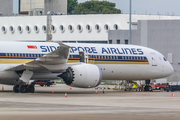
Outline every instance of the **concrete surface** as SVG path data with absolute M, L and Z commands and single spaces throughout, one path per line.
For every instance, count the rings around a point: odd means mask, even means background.
M 0 85 L 0 119 L 3 120 L 38 120 L 57 120 L 64 119 L 68 120 L 72 119 L 77 120 L 90 120 L 94 119 L 103 120 L 115 119 L 138 120 L 152 120 L 156 119 L 173 120 L 180 120 L 180 92 L 173 92 L 175 93 L 174 97 L 171 97 L 172 92 L 125 92 L 121 91 L 105 90 L 105 93 L 103 94 L 101 89 L 98 89 L 98 94 L 95 94 L 95 89 L 87 89 L 73 88 L 70 91 L 69 86 L 59 84 L 55 86 L 49 87 L 44 87 L 36 86 L 36 93 L 13 93 L 11 86 Z M 64 97 L 65 93 L 67 93 L 67 98 Z M 2 86 L 4 87 L 4 91 L 1 90 Z M 54 91 L 54 94 L 51 92 Z

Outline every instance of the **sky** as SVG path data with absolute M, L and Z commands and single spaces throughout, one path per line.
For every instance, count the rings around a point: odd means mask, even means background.
M 132 13 L 139 14 L 153 14 L 157 15 L 155 14 L 170 15 L 174 14 L 176 15 L 180 15 L 180 0 L 132 0 L 130 1 L 132 1 Z M 129 2 L 130 0 L 111 0 L 106 0 L 114 3 L 116 3 L 116 8 L 120 9 L 121 11 L 122 9 L 122 13 L 129 13 Z M 89 1 L 87 0 L 78 0 L 79 4 L 81 2 Z
M 132 1 L 132 13 L 139 14 L 151 14 L 158 15 L 156 14 L 165 15 L 180 15 L 180 0 L 131 0 Z M 122 12 L 123 13 L 129 13 L 129 0 L 106 0 L 115 3 L 116 3 L 116 8 L 120 9 Z M 14 0 L 14 13 L 16 13 L 18 12 L 17 8 L 17 4 L 16 4 L 18 0 Z M 84 2 L 89 0 L 78 0 L 79 3 Z

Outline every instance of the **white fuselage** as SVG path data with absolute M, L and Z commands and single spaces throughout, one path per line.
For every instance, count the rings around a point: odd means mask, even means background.
M 152 49 L 146 47 L 131 45 L 127 45 L 105 44 L 89 44 L 69 43 L 65 43 L 66 45 L 71 46 L 71 50 L 67 64 L 70 64 L 79 62 L 79 51 L 84 51 L 86 55 L 86 62 L 97 65 L 102 71 L 102 76 L 103 80 L 144 80 L 160 78 L 167 77 L 173 73 L 173 69 L 169 62 L 165 60 L 164 56 L 160 53 Z M 14 84 L 16 80 L 20 77 L 13 71 L 5 71 L 7 68 L 15 66 L 19 64 L 24 64 L 47 54 L 51 52 L 60 47 L 58 43 L 34 42 L 1 42 L 0 45 L 0 83 L 7 84 Z M 40 70 L 41 71 L 36 71 L 31 79 L 56 79 L 58 73 L 45 72 Z M 59 67 L 61 65 L 57 65 L 55 69 L 63 69 Z M 13 74 L 12 77 L 6 77 L 10 74 Z

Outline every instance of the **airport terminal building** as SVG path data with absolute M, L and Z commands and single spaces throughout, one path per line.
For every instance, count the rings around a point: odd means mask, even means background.
M 92 43 L 108 43 L 108 31 L 111 30 L 128 30 L 129 28 L 129 15 L 127 14 L 111 14 L 105 15 L 99 14 L 101 15 L 52 15 L 52 36 L 53 36 L 52 40 L 55 41 L 71 42 Z M 11 16 L 9 17 L 1 17 L 0 28 L 0 36 L 1 36 L 0 40 L 11 41 L 11 40 L 20 41 L 45 41 L 46 39 L 47 23 L 47 16 Z M 133 15 L 132 18 L 132 30 L 136 30 L 138 26 L 138 20 L 163 20 L 170 19 L 168 20 L 180 19 L 180 17 L 178 16 L 168 16 L 146 15 Z

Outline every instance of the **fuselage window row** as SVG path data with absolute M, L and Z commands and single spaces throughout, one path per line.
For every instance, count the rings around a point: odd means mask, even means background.
M 117 60 L 115 59 L 119 60 L 117 59 L 128 60 L 146 60 L 146 57 L 134 56 L 109 56 L 95 55 L 88 55 L 88 58 L 91 59 L 112 59 Z M 79 58 L 79 55 L 70 55 L 69 58 Z
M 5 56 L 8 57 L 29 57 L 38 58 L 43 56 L 45 54 L 32 54 L 18 53 L 6 53 Z
M 146 60 L 147 58 L 146 57 L 134 56 L 109 56 L 95 55 L 88 55 L 88 58 L 91 59 L 105 59 L 120 60 Z M 45 54 L 32 54 L 18 53 L 6 53 L 5 56 L 8 57 L 18 57 L 33 58 L 38 58 L 43 56 Z M 79 58 L 79 55 L 71 55 L 68 57 L 73 58 Z

